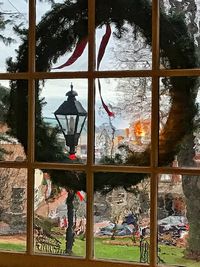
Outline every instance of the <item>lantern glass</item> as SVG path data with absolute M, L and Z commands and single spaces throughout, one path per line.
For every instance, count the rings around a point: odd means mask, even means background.
M 57 119 L 58 119 L 61 126 L 62 130 L 65 135 L 73 135 L 75 132 L 76 119 L 77 115 L 59 115 L 61 114 L 57 115 Z
M 64 115 L 56 115 L 56 117 L 60 124 L 62 130 L 66 135 L 67 131 L 66 116 Z
M 83 116 L 79 116 L 79 117 L 77 128 L 77 132 L 76 130 L 77 134 L 80 134 L 82 130 L 86 117 L 85 115 Z
M 69 135 L 73 135 L 75 133 L 76 127 L 75 128 L 76 122 L 76 117 L 78 116 L 74 115 L 66 115 L 66 119 L 67 133 L 65 134 Z

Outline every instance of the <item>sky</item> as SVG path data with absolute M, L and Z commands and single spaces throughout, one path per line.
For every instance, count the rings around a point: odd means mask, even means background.
M 4 13 L 5 19 L 9 19 L 9 17 L 8 13 L 13 13 L 20 16 L 20 18 L 15 20 L 17 24 L 22 22 L 26 27 L 28 23 L 28 7 L 27 3 L 23 0 L 17 0 L 17 5 L 15 0 L 1 0 L 0 3 L 0 12 Z M 16 52 L 15 54 L 15 49 L 17 49 L 19 45 L 19 38 L 14 36 L 13 31 L 12 29 L 13 25 L 11 25 L 6 27 L 6 29 L 1 34 L 7 37 L 11 37 L 14 38 L 14 43 L 10 44 L 12 45 L 6 46 L 2 43 L 4 42 L 0 42 L 0 50 L 4 52 L 2 54 L 1 52 L 0 69 L 1 73 L 6 71 L 6 69 L 5 62 L 8 57 L 12 57 L 15 58 Z

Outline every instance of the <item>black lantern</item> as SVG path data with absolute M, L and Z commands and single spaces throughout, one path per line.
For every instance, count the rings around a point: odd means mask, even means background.
M 78 95 L 76 91 L 73 91 L 73 86 L 71 83 L 71 91 L 67 92 L 66 95 L 68 97 L 66 101 L 63 102 L 60 106 L 54 113 L 55 116 L 58 122 L 63 134 L 65 138 L 66 144 L 70 149 L 69 154 L 70 152 L 70 156 L 75 154 L 75 148 L 78 144 L 78 141 L 85 122 L 87 115 L 87 113 L 79 101 L 77 101 L 75 97 Z

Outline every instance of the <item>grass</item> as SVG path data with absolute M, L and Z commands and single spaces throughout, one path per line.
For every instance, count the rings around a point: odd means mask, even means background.
M 140 256 L 140 252 L 138 246 L 113 245 L 105 242 L 111 240 L 108 238 L 95 238 L 94 246 L 95 256 L 96 259 L 101 259 L 125 261 L 139 262 Z M 200 267 L 200 263 L 192 260 L 185 259 L 183 253 L 184 249 L 171 246 L 161 245 L 163 246 L 159 246 L 160 250 L 159 257 L 164 260 L 164 264 L 172 265 L 176 266 L 195 267 Z M 20 244 L 12 243 L 12 240 L 9 241 L 11 242 L 7 243 L 0 242 L 0 251 L 24 252 L 26 251 L 26 247 L 24 244 Z M 75 256 L 80 257 L 84 257 L 86 252 L 86 242 L 80 239 L 76 239 L 74 243 L 73 252 Z M 64 236 L 62 239 L 62 250 L 65 247 Z M 128 239 L 123 239 L 123 242 L 131 240 L 127 238 Z M 118 241 L 122 241 L 122 239 L 115 239 Z
M 116 260 L 133 261 L 139 261 L 140 257 L 139 247 L 137 246 L 132 246 L 114 245 L 106 244 L 102 241 L 108 241 L 108 239 L 100 238 L 101 239 L 96 238 L 95 241 L 95 258 L 100 259 L 112 259 Z
M 0 243 L 0 250 L 3 251 L 9 251 L 9 252 L 11 251 L 14 252 L 12 251 L 17 252 L 25 252 L 26 250 L 26 245 L 21 244 L 9 243 Z
M 184 250 L 183 248 L 179 248 L 171 246 L 159 246 L 161 249 L 160 257 L 165 261 L 165 263 L 172 265 L 182 266 L 191 267 L 200 267 L 200 262 L 195 261 L 193 260 L 185 259 L 184 256 Z
M 116 260 L 125 261 L 139 262 L 140 258 L 140 251 L 138 246 L 128 246 L 105 244 L 104 240 L 105 241 L 111 240 L 108 238 L 95 238 L 94 246 L 95 254 L 95 258 L 98 259 Z M 163 245 L 164 246 L 159 246 L 160 250 L 159 256 L 163 260 L 165 264 L 177 266 L 194 267 L 200 267 L 200 263 L 193 260 L 189 260 L 184 258 L 184 249 L 171 246 Z M 75 256 L 85 256 L 85 242 L 78 239 L 75 240 L 73 251 Z M 131 240 L 127 238 L 127 242 L 128 241 Z M 124 238 L 123 241 L 126 241 Z

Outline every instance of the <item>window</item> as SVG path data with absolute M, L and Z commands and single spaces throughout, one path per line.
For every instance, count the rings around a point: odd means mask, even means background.
M 5 29 L 2 35 L 3 44 L 2 63 L 0 67 L 0 104 L 2 112 L 0 116 L 0 199 L 0 258 L 3 266 L 58 266 L 127 266 L 152 266 L 166 265 L 197 266 L 200 255 L 200 242 L 199 221 L 200 217 L 199 138 L 198 86 L 200 72 L 198 58 L 199 39 L 198 32 L 198 1 L 136 1 L 132 0 L 120 1 L 66 1 L 62 0 L 50 1 L 20 1 L 15 2 L 2 0 L 0 18 Z

